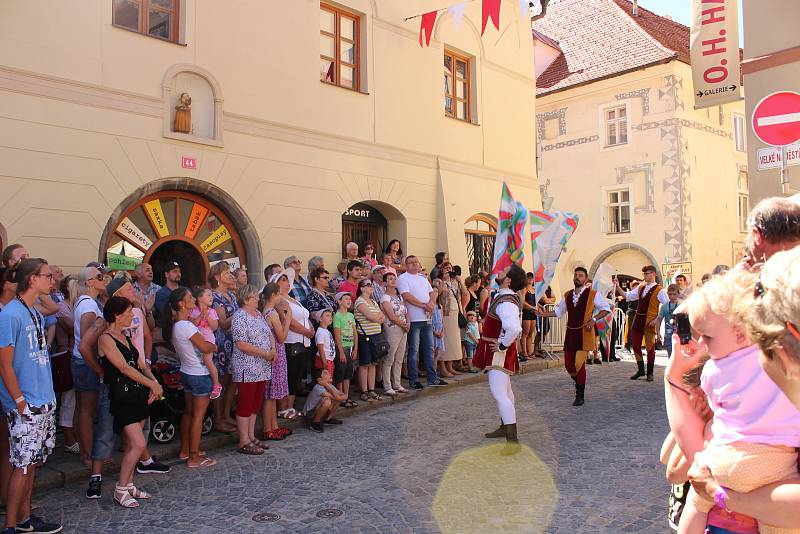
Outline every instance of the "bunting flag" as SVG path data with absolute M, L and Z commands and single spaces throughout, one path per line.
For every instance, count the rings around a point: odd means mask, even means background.
M 596 323 L 596 327 L 599 334 L 600 342 L 605 349 L 605 355 L 609 355 L 610 353 L 614 313 L 609 313 L 602 318 Z
M 576 230 L 579 218 L 575 213 L 559 211 L 535 211 L 530 213 L 532 250 L 535 296 L 537 302 L 543 297 L 554 276 L 559 257 L 564 250 L 568 241 Z
M 520 17 L 526 20 L 530 18 L 530 4 L 529 0 L 519 0 Z
M 528 213 L 527 208 L 520 202 L 514 200 L 505 182 L 503 185 L 494 252 L 493 265 L 491 274 L 495 275 L 513 263 L 521 264 L 524 257 L 523 244 L 523 233 Z
M 423 14 L 421 18 L 419 37 L 419 43 L 421 47 L 430 46 L 430 42 L 438 11 L 433 11 Z M 425 35 L 425 45 L 423 45 L 423 32 Z
M 448 8 L 448 12 L 452 15 L 456 31 L 459 31 L 461 26 L 462 21 L 466 5 L 466 2 L 463 2 Z
M 482 0 L 482 25 L 481 36 L 484 32 L 489 18 L 491 18 L 497 30 L 499 31 L 501 0 Z

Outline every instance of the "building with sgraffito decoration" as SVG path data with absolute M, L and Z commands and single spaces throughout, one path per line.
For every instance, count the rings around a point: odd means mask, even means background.
M 446 11 L 437 18 L 429 48 L 419 48 L 420 18 L 404 19 L 442 6 L 430 0 L 313 0 L 224 2 L 193 0 L 3 0 L 0 7 L 0 244 L 23 243 L 33 256 L 43 256 L 71 273 L 91 260 L 149 261 L 157 272 L 173 258 L 183 265 L 184 284 L 203 283 L 210 262 L 224 259 L 247 266 L 252 282 L 262 282 L 263 266 L 297 254 L 305 263 L 312 255 L 321 255 L 333 272 L 347 241 L 372 242 L 380 249 L 396 237 L 430 269 L 435 252 L 447 249 L 453 262 L 465 268 L 487 267 L 503 180 L 532 209 L 541 205 L 535 170 L 533 46 L 528 15 L 520 18 L 516 2 L 503 2 L 504 26 L 480 36 L 481 4 L 469 3 L 459 29 Z
M 591 277 L 601 262 L 608 261 L 621 274 L 640 277 L 642 265 L 682 264 L 696 282 L 718 264 L 733 264 L 741 254 L 748 203 L 748 177 L 744 102 L 699 110 L 692 109 L 694 104 L 689 53 L 689 28 L 623 0 L 557 0 L 533 26 L 537 81 L 537 166 L 544 206 L 579 213 L 580 223 L 562 258 L 557 274 L 561 287 L 571 287 L 572 269 L 579 264 L 589 268 Z

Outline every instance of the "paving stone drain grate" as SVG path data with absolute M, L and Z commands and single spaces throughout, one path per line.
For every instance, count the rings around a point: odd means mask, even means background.
M 252 521 L 261 523 L 268 522 L 273 522 L 277 521 L 281 518 L 278 514 L 270 513 L 260 513 L 256 514 L 252 517 Z
M 334 518 L 339 517 L 343 515 L 343 511 L 338 509 L 330 508 L 332 509 L 322 509 L 317 512 L 316 516 L 320 518 Z

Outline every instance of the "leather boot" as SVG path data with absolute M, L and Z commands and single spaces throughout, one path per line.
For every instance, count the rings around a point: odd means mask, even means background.
M 637 365 L 638 369 L 636 373 L 630 377 L 631 380 L 635 380 L 641 377 L 646 376 L 645 369 L 645 365 L 643 361 L 637 361 Z
M 497 430 L 491 432 L 485 433 L 485 438 L 497 438 L 506 437 L 506 425 L 503 424 L 501 419 L 501 424 Z
M 521 446 L 517 438 L 517 424 L 506 425 L 506 436 L 507 442 L 500 452 L 500 455 L 504 456 L 508 456 L 516 454 L 521 451 Z
M 584 399 L 585 385 L 576 384 L 576 394 L 575 399 L 572 405 L 575 406 L 580 406 L 584 404 Z
M 654 367 L 654 363 L 648 363 L 647 366 L 646 380 L 649 382 L 653 382 L 654 378 L 653 377 Z

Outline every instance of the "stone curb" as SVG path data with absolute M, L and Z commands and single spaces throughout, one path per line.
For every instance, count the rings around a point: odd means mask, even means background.
M 90 469 L 82 465 L 76 455 L 66 454 L 59 448 L 48 460 L 44 466 L 37 469 L 34 489 L 35 493 L 65 486 L 67 484 L 79 481 L 87 481 L 90 475 Z M 394 398 L 384 397 L 381 401 L 369 403 L 361 401 L 356 408 L 339 410 L 336 415 L 342 419 L 397 403 L 406 402 L 423 397 L 445 393 L 451 389 L 487 381 L 486 373 L 460 375 L 448 380 L 449 385 L 445 387 L 427 387 L 420 391 L 412 391 Z M 177 465 L 182 463 L 177 457 L 180 448 L 179 441 L 176 436 L 169 444 L 150 444 L 150 452 L 161 461 L 169 465 Z M 239 439 L 234 435 L 212 432 L 201 439 L 201 449 L 206 451 L 235 446 Z M 563 358 L 556 360 L 535 359 L 521 364 L 521 375 L 563 366 Z M 112 464 L 104 467 L 103 474 L 107 476 L 119 473 L 119 456 L 117 453 Z M 283 425 L 295 430 L 304 427 L 303 422 L 293 422 Z

